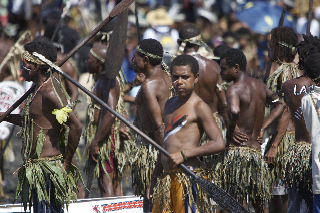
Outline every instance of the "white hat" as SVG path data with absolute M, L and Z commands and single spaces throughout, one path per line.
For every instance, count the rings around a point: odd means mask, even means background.
M 172 25 L 174 23 L 173 19 L 169 16 L 164 8 L 158 8 L 160 9 L 153 10 L 147 13 L 146 18 L 149 23 L 154 26 L 159 26 Z

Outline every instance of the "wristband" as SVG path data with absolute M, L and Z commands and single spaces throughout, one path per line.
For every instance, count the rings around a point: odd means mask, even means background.
M 184 159 L 184 161 L 187 161 L 187 158 L 186 157 L 183 149 L 180 150 L 182 151 L 180 151 Z

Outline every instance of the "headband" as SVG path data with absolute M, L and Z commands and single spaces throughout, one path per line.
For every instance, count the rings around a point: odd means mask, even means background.
M 278 41 L 279 44 L 288 48 L 290 48 L 293 54 L 296 52 L 296 47 L 294 47 L 294 46 L 281 41 Z
M 158 58 L 159 59 L 164 57 L 159 56 L 146 52 L 143 50 L 138 46 L 136 48 L 137 51 L 148 56 L 152 58 Z
M 27 51 L 26 50 L 23 54 L 23 59 L 30 62 L 35 63 L 39 65 L 46 65 L 46 63 L 45 63 L 39 59 L 39 58 L 33 55 L 32 55 Z
M 164 57 L 159 56 L 146 52 L 143 50 L 138 46 L 137 45 L 136 50 L 139 52 L 149 57 L 157 59 L 161 59 Z M 170 73 L 170 69 L 168 65 L 163 61 L 161 62 L 164 68 L 166 73 L 167 73 L 169 77 L 171 77 Z
M 185 47 L 187 43 L 187 42 L 198 45 L 203 46 L 208 52 L 213 51 L 202 41 L 200 33 L 199 35 L 191 38 L 182 40 L 180 39 L 181 43 L 182 42 L 179 48 L 178 54 L 176 55 L 181 55 L 184 51 Z
M 94 57 L 103 62 L 105 62 L 105 59 L 104 59 L 96 54 L 93 50 L 93 47 L 92 49 L 91 47 L 90 52 Z
M 107 37 L 107 42 L 109 42 L 111 34 L 114 32 L 112 31 L 108 31 L 110 32 L 101 32 L 102 38 L 101 36 L 101 40 L 105 40 Z

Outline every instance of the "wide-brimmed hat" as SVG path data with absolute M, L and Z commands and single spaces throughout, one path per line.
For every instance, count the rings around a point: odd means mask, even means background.
M 158 8 L 160 9 L 153 10 L 147 13 L 146 18 L 149 23 L 154 26 L 159 26 L 172 25 L 174 22 L 174 20 L 169 16 L 164 8 Z

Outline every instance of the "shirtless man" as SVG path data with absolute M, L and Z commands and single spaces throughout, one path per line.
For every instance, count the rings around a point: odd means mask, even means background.
M 165 103 L 169 98 L 171 82 L 169 76 L 162 70 L 161 65 L 163 54 L 163 47 L 157 40 L 151 39 L 147 39 L 140 41 L 135 51 L 132 59 L 133 61 L 133 67 L 136 73 L 142 73 L 146 76 L 136 97 L 135 102 L 137 110 L 135 125 L 141 130 L 145 132 L 151 139 L 155 140 L 158 144 L 162 144 L 164 136 L 164 109 Z M 157 156 L 157 151 L 148 144 L 142 144 L 139 150 L 138 157 L 133 168 L 133 184 L 136 194 L 145 195 L 147 187 L 150 182 L 151 174 L 154 168 Z M 144 212 L 149 212 L 152 210 L 152 206 L 147 203 L 149 199 L 144 199 Z
M 191 24 L 185 26 L 180 29 L 179 34 L 179 38 L 178 43 L 182 49 L 185 45 L 183 52 L 185 54 L 191 55 L 198 61 L 199 67 L 199 79 L 195 86 L 194 90 L 197 95 L 207 104 L 208 104 L 215 118 L 215 120 L 224 136 L 225 136 L 225 127 L 223 127 L 227 122 L 227 117 L 226 113 L 227 105 L 225 91 L 218 88 L 217 85 L 222 83 L 219 64 L 214 61 L 201 56 L 197 53 L 200 46 L 203 43 L 201 39 L 199 30 Z M 223 117 L 223 123 L 221 120 Z
M 154 207 L 152 212 L 172 212 L 176 213 L 185 212 L 189 212 L 188 209 L 195 207 L 197 211 L 211 212 L 212 205 L 204 192 L 197 192 L 203 201 L 198 202 L 193 188 L 196 188 L 189 176 L 185 174 L 181 168 L 176 168 L 179 164 L 183 163 L 199 175 L 201 171 L 199 157 L 216 154 L 223 151 L 225 147 L 223 139 L 209 106 L 194 92 L 195 85 L 198 81 L 199 75 L 198 73 L 199 67 L 197 60 L 191 56 L 187 55 L 180 55 L 175 58 L 172 63 L 172 82 L 177 96 L 172 98 L 166 102 L 165 109 L 165 138 L 161 146 L 170 153 L 169 157 L 162 154 L 159 155 L 156 168 L 152 176 L 152 180 L 151 189 L 154 185 L 158 176 L 158 180 L 153 195 Z M 198 146 L 203 133 L 205 133 L 209 139 L 205 145 Z
M 29 96 L 23 115 L 11 114 L 5 120 L 23 127 L 23 141 L 22 152 L 24 163 L 18 170 L 19 180 L 17 187 L 17 195 L 22 191 L 22 199 L 26 211 L 29 193 L 29 186 L 32 190 L 32 195 L 34 210 L 36 212 L 41 212 L 46 210 L 60 212 L 65 201 L 71 201 L 67 193 L 70 189 L 71 183 L 67 175 L 69 168 L 74 172 L 74 167 L 71 163 L 72 158 L 79 142 L 82 127 L 81 123 L 72 110 L 70 106 L 62 104 L 55 93 L 57 92 L 62 100 L 66 101 L 57 82 L 53 82 L 48 71 L 50 67 L 33 54 L 35 52 L 42 55 L 53 63 L 56 61 L 56 51 L 54 47 L 48 43 L 32 42 L 25 45 L 25 52 L 23 56 L 22 74 L 26 81 L 32 81 L 36 86 L 34 93 Z M 59 139 L 63 138 L 61 130 L 63 122 L 70 128 L 66 150 L 62 150 L 61 146 L 65 141 Z M 50 195 L 42 196 L 48 191 L 42 191 L 50 186 Z M 57 88 L 56 92 L 52 84 L 56 84 Z M 32 180 L 30 177 L 26 178 L 27 173 L 29 176 L 31 171 Z M 55 169 L 47 170 L 48 166 Z M 49 203 L 48 196 L 51 198 Z M 65 152 L 64 156 L 61 155 Z
M 283 169 L 282 158 L 287 151 L 287 149 L 291 144 L 295 143 L 295 127 L 290 115 L 289 108 L 287 108 L 284 113 L 283 118 L 276 122 L 271 126 L 271 136 L 265 149 L 265 158 L 268 163 L 272 176 L 273 188 L 272 192 L 273 196 L 269 205 L 270 212 L 276 211 L 280 213 L 284 213 L 287 212 L 288 200 L 287 190 L 281 178 L 281 173 Z M 296 52 L 295 48 L 298 42 L 298 37 L 292 28 L 284 26 L 286 27 L 277 27 L 272 29 L 269 53 L 272 64 L 270 72 L 272 73 L 267 80 L 266 85 L 274 92 L 282 97 L 283 88 L 282 87 L 285 82 L 302 75 L 302 71 L 299 70 L 295 60 Z M 279 131 L 279 126 L 283 127 L 283 125 L 287 125 L 287 128 L 282 131 Z M 285 117 L 289 117 L 289 122 L 286 121 Z
M 283 168 L 285 181 L 288 185 L 289 202 L 288 203 L 288 212 L 312 212 L 312 195 L 311 191 L 312 181 L 311 174 L 312 168 L 310 163 L 311 157 L 311 140 L 310 135 L 306 128 L 304 117 L 301 108 L 301 100 L 304 96 L 306 94 L 310 92 L 315 84 L 305 73 L 302 76 L 285 82 L 282 87 L 284 94 L 284 99 L 289 109 L 289 113 L 284 113 L 283 118 L 283 124 L 278 124 L 278 131 L 283 132 L 290 120 L 292 120 L 296 129 L 295 134 L 295 142 L 289 146 L 287 154 L 285 154 L 283 158 L 284 162 Z M 304 36 L 304 40 L 297 45 L 297 49 L 299 54 L 299 67 L 301 70 L 305 70 L 305 61 L 308 56 L 319 51 L 313 46 L 320 45 L 320 39 L 311 35 L 307 36 Z M 293 170 L 289 168 L 296 168 Z M 300 173 L 296 171 L 301 171 Z
M 253 206 L 257 212 L 262 212 L 265 204 L 271 197 L 271 187 L 270 174 L 267 165 L 261 155 L 261 139 L 258 139 L 271 123 L 281 115 L 286 106 L 283 101 L 260 81 L 250 77 L 245 72 L 247 60 L 241 50 L 231 49 L 222 54 L 220 65 L 222 79 L 228 82 L 235 82 L 228 89 L 226 93 L 228 105 L 227 147 L 226 152 L 222 158 L 221 166 L 217 168 L 221 175 L 221 187 L 240 202 L 243 202 L 249 194 L 249 201 Z M 263 124 L 264 115 L 265 103 L 275 106 L 270 115 Z M 234 174 L 239 175 L 237 179 Z
M 120 183 L 118 180 L 116 166 L 117 168 L 115 157 L 115 149 L 114 151 L 116 134 L 114 125 L 115 120 L 115 116 L 110 112 L 104 108 L 103 108 L 97 103 L 93 102 L 88 106 L 89 123 L 87 123 L 87 146 L 89 146 L 89 155 L 86 164 L 85 169 L 88 175 L 92 175 L 89 167 L 94 166 L 90 163 L 91 159 L 97 162 L 94 170 L 94 174 L 98 179 L 98 184 L 102 197 L 108 197 L 121 196 L 121 190 Z M 110 81 L 106 78 L 105 71 L 106 73 L 104 63 L 107 52 L 107 46 L 101 45 L 96 45 L 91 49 L 86 62 L 88 72 L 95 75 L 95 87 L 92 93 L 109 105 L 112 109 L 116 110 L 116 109 L 120 94 L 120 87 L 119 82 L 115 79 Z M 95 135 L 93 139 L 88 138 L 93 134 Z

